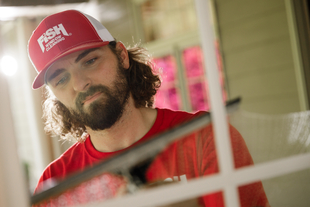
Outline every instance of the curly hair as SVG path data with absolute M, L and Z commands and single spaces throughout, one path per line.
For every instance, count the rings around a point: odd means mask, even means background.
M 124 71 L 130 90 L 130 92 L 134 100 L 135 106 L 136 108 L 145 107 L 153 107 L 154 101 L 154 97 L 161 84 L 160 76 L 154 70 L 154 66 L 151 60 L 151 57 L 147 50 L 135 44 L 133 47 L 127 48 L 130 64 L 129 69 Z M 83 142 L 85 140 L 87 133 L 86 127 L 73 117 L 69 109 L 57 99 L 47 85 L 45 95 L 46 95 L 46 99 L 43 104 L 43 118 L 45 122 L 45 126 L 44 130 L 48 133 L 59 135 L 62 139 L 66 140 Z M 117 50 L 116 46 L 116 42 L 110 42 L 109 47 L 116 56 L 118 60 L 118 65 L 121 66 L 122 62 L 120 55 L 120 51 Z

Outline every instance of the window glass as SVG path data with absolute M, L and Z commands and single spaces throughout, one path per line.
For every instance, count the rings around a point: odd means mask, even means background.
M 246 143 L 255 163 L 262 163 L 292 156 L 310 152 L 310 142 L 309 135 L 310 133 L 309 124 L 310 111 L 303 112 L 299 112 L 281 115 L 275 115 L 261 114 L 252 112 L 248 112 L 240 109 L 240 110 L 230 115 L 230 123 L 239 131 Z
M 202 110 L 208 110 L 209 108 L 207 91 L 206 90 L 206 82 L 204 73 L 203 62 L 203 57 L 202 52 L 199 46 L 195 46 L 195 47 L 186 48 L 183 52 L 182 57 L 186 75 L 187 79 L 187 83 L 189 92 L 190 100 L 192 108 L 193 111 Z
M 182 60 L 185 70 L 185 75 L 190 98 L 191 105 L 193 111 L 204 110 L 209 110 L 210 106 L 208 100 L 209 100 L 208 87 L 207 81 L 205 76 L 204 67 L 203 54 L 202 49 L 198 46 L 192 46 L 194 47 L 189 47 L 183 50 L 182 55 Z M 219 75 L 223 98 L 224 102 L 226 99 L 226 94 L 224 86 L 224 79 L 223 75 L 221 58 L 219 53 L 217 50 L 217 57 L 219 69 Z M 218 46 L 216 43 L 216 50 Z
M 305 170 L 299 171 L 285 175 L 268 179 L 262 181 L 264 186 L 264 188 L 269 200 L 270 206 L 296 206 L 305 207 L 309 206 L 310 184 L 309 186 L 310 180 L 310 168 Z

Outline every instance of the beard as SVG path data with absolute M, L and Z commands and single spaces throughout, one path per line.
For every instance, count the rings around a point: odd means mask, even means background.
M 77 121 L 81 125 L 87 126 L 94 130 L 102 130 L 111 128 L 122 116 L 130 94 L 130 90 L 125 76 L 123 71 L 119 67 L 117 77 L 113 84 L 113 89 L 103 85 L 98 85 L 92 86 L 85 92 L 79 93 L 75 101 L 76 109 L 71 109 L 70 111 L 73 119 Z M 101 93 L 99 98 L 89 104 L 88 108 L 84 107 L 83 102 L 88 96 L 91 96 L 97 92 Z

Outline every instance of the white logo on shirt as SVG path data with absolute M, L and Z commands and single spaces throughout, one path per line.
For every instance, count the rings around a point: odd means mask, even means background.
M 167 178 L 163 181 L 167 182 L 178 181 L 184 182 L 187 182 L 187 178 L 185 173 L 184 175 L 178 176 L 173 176 L 173 180 L 172 178 Z

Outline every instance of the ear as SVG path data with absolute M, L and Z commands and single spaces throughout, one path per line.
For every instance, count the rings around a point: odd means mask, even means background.
M 123 62 L 123 67 L 124 69 L 128 69 L 130 65 L 129 60 L 128 52 L 126 48 L 122 42 L 117 42 L 116 48 L 120 51 L 121 51 L 120 56 Z

